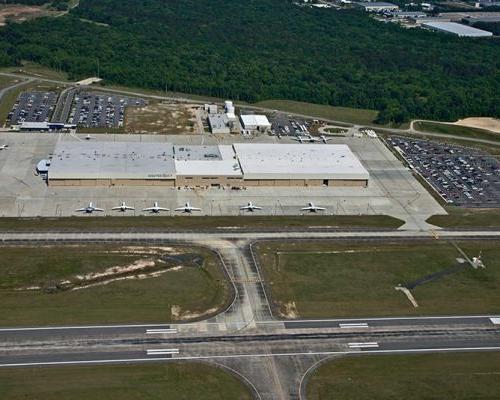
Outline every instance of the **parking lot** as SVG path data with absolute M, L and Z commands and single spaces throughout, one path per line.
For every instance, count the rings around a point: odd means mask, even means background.
M 478 207 L 487 208 L 500 207 L 500 164 L 497 159 L 489 155 L 473 149 L 424 140 L 412 139 L 404 137 L 394 136 L 387 140 L 407 161 L 439 194 L 448 203 L 466 207 Z
M 310 121 L 301 120 L 293 118 L 294 119 L 289 118 L 286 114 L 278 114 L 278 113 L 269 118 L 272 125 L 271 133 L 278 136 L 295 136 L 307 134 L 309 133 L 309 129 L 311 125 Z
M 58 95 L 54 92 L 36 91 L 24 92 L 20 94 L 7 118 L 10 124 L 13 125 L 23 122 L 48 122 L 54 110 L 57 100 Z
M 134 98 L 91 92 L 83 92 L 75 94 L 74 100 L 72 106 L 68 123 L 76 124 L 80 127 L 87 128 L 119 128 L 123 126 L 125 117 L 125 109 L 130 106 L 142 107 L 146 104 L 145 100 L 138 98 Z

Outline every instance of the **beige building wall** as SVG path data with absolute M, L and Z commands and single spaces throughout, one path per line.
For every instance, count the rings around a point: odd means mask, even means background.
M 239 187 L 243 186 L 243 181 L 241 177 L 215 176 L 176 176 L 176 186 L 203 187 L 210 187 L 211 185 L 224 186 L 235 187 Z
M 138 180 L 130 179 L 59 179 L 49 179 L 48 184 L 50 186 L 83 186 L 87 187 L 106 186 L 108 187 L 113 186 L 164 186 L 171 187 L 175 186 L 175 182 L 173 179 L 163 180 L 152 180 L 136 179 Z

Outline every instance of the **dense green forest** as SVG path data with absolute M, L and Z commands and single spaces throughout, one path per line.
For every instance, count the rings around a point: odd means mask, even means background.
M 377 22 L 366 14 L 355 10 L 340 11 L 297 7 L 285 0 L 81 0 L 79 7 L 66 16 L 58 18 L 43 18 L 21 24 L 10 24 L 0 31 L 0 64 L 11 65 L 29 60 L 67 71 L 76 78 L 95 74 L 98 60 L 101 75 L 109 82 L 132 86 L 174 90 L 253 102 L 268 99 L 287 99 L 318 103 L 380 110 L 380 122 L 403 121 L 413 117 L 448 120 L 471 115 L 500 117 L 500 41 L 493 39 L 469 39 Z M 89 20 L 102 23 L 92 25 Z

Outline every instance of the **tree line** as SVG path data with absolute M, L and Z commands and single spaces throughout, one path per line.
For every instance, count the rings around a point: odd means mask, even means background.
M 0 65 L 13 65 L 28 60 L 68 72 L 74 79 L 96 74 L 99 63 L 101 76 L 111 83 L 164 90 L 167 85 L 168 90 L 254 102 L 267 99 L 286 99 L 339 106 L 379 109 L 379 122 L 401 122 L 413 118 L 452 120 L 466 116 L 500 116 L 500 41 L 493 39 L 470 39 L 378 22 L 362 12 L 354 10 L 340 11 L 297 7 L 285 0 L 82 0 L 79 7 L 60 18 L 43 18 L 21 24 L 10 24 L 0 30 Z

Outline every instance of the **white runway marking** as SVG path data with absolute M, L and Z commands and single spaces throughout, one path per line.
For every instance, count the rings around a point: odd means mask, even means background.
M 147 355 L 165 355 L 178 354 L 180 350 L 176 349 L 148 349 L 147 351 Z
M 151 334 L 174 334 L 178 332 L 177 329 L 173 328 L 169 328 L 165 329 L 148 329 L 146 330 L 146 334 L 150 335 Z
M 379 346 L 380 345 L 376 342 L 358 342 L 354 343 L 348 343 L 348 346 L 351 348 L 378 348 Z
M 369 328 L 368 323 L 341 323 L 340 322 L 339 327 L 344 329 L 353 328 Z
M 497 325 L 500 324 L 500 318 L 490 318 L 490 320 L 493 324 Z

